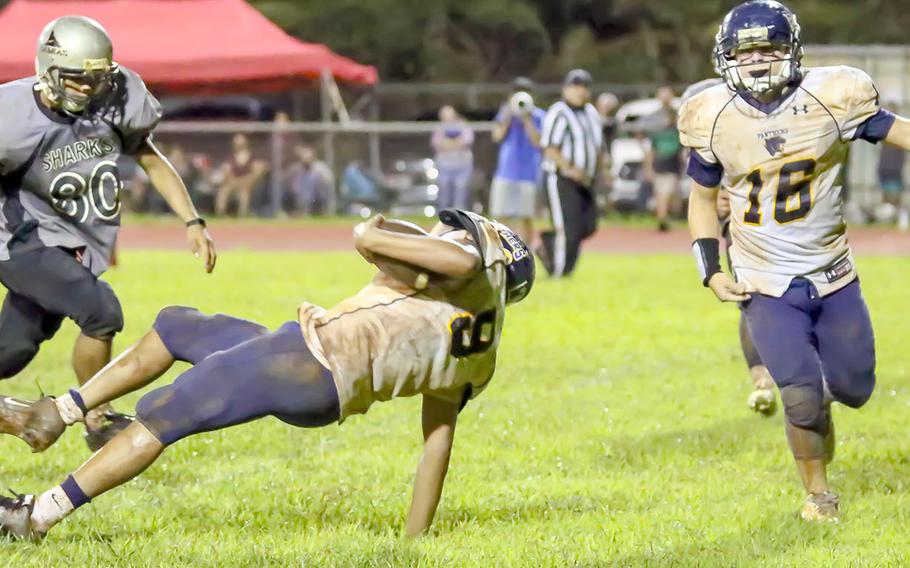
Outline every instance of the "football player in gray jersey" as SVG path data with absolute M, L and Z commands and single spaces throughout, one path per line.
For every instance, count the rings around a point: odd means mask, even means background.
M 161 117 L 161 107 L 136 73 L 114 62 L 111 39 L 96 21 L 80 16 L 64 16 L 49 23 L 39 36 L 36 59 L 37 75 L 0 85 L 0 109 L 5 113 L 0 138 L 0 281 L 8 291 L 0 313 L 0 379 L 15 376 L 35 357 L 41 343 L 54 335 L 65 317 L 73 320 L 81 329 L 71 360 L 80 385 L 110 362 L 112 339 L 124 326 L 120 303 L 109 285 L 98 278 L 108 266 L 120 224 L 120 193 L 123 186 L 117 164 L 122 155 L 132 155 L 186 227 L 187 242 L 211 273 L 216 259 L 212 241 L 178 174 L 152 143 L 151 134 Z M 94 450 L 130 422 L 107 407 L 97 410 L 86 424 L 86 439 Z

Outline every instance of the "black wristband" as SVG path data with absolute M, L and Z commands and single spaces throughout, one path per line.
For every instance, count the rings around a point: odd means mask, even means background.
M 722 271 L 720 261 L 719 240 L 716 238 L 702 238 L 695 241 L 692 248 L 696 261 L 697 266 L 702 277 L 703 286 L 707 287 L 709 281 L 713 275 Z
M 201 217 L 197 217 L 188 221 L 185 223 L 186 227 L 190 227 L 196 225 L 200 225 L 202 228 L 206 228 L 207 226 L 205 219 Z

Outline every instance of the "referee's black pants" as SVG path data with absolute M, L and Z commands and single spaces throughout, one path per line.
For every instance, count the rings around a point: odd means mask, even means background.
M 590 188 L 556 173 L 547 173 L 544 177 L 545 190 L 554 229 L 541 233 L 542 247 L 539 255 L 546 270 L 552 277 L 562 277 L 571 274 L 575 268 L 579 255 L 582 241 L 593 235 L 596 230 L 597 210 L 593 194 Z

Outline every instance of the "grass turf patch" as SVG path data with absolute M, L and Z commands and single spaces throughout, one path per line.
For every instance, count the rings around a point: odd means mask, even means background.
M 910 555 L 908 481 L 910 442 L 904 434 L 910 398 L 910 369 L 904 343 L 910 259 L 862 258 L 859 264 L 878 339 L 879 383 L 870 404 L 860 411 L 835 408 L 840 445 L 830 479 L 843 498 L 844 519 L 839 526 L 809 526 L 794 515 L 803 496 L 785 442 L 781 416 L 765 419 L 751 415 L 744 405 L 750 383 L 738 349 L 736 308 L 718 303 L 700 286 L 688 256 L 585 256 L 575 278 L 562 282 L 540 280 L 528 300 L 508 312 L 496 376 L 488 389 L 462 412 L 446 490 L 430 537 L 407 542 L 401 535 L 420 444 L 419 400 L 411 399 L 376 405 L 368 415 L 320 430 L 294 429 L 272 418 L 178 442 L 138 479 L 99 498 L 56 528 L 42 545 L 0 542 L 0 566 L 567 566 L 714 566 L 901 565 Z M 107 276 L 124 304 L 127 327 L 115 345 L 121 351 L 149 327 L 161 306 L 180 304 L 252 318 L 273 328 L 293 318 L 301 299 L 328 306 L 359 289 L 371 272 L 353 253 L 227 253 L 213 276 L 206 276 L 186 252 L 123 252 L 122 266 Z M 18 491 L 39 492 L 60 481 L 89 455 L 78 430 L 73 428 L 48 452 L 33 456 L 21 441 L 3 436 L 0 481 Z M 35 378 L 49 393 L 60 393 L 74 382 L 68 359 L 76 330 L 69 321 L 23 374 L 0 385 L 2 394 L 36 398 Z M 119 402 L 118 409 L 131 411 L 140 393 Z M 179 368 L 159 380 L 172 381 Z

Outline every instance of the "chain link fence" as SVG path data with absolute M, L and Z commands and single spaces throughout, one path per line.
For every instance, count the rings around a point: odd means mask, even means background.
M 348 124 L 313 122 L 164 122 L 156 129 L 155 141 L 181 174 L 200 209 L 210 214 L 243 214 L 267 216 L 329 214 L 366 214 L 378 210 L 407 214 L 434 214 L 438 194 L 437 177 L 430 139 L 439 122 L 352 122 Z M 491 172 L 496 168 L 497 148 L 490 138 L 492 122 L 467 123 L 474 131 L 474 175 L 471 181 L 472 200 L 479 208 L 486 202 Z M 156 213 L 166 211 L 166 204 L 149 189 L 140 169 L 126 165 L 127 206 L 142 212 Z

